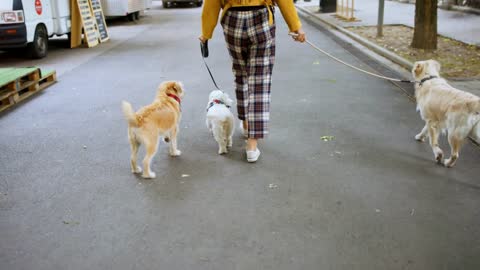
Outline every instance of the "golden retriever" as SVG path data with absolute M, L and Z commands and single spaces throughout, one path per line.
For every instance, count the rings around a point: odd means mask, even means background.
M 146 154 L 143 160 L 143 172 L 142 177 L 147 178 L 155 178 L 155 173 L 151 171 L 150 166 L 151 161 L 157 150 L 158 141 L 161 134 L 164 138 L 165 142 L 170 142 L 170 147 L 169 151 L 171 156 L 177 156 L 181 155 L 181 151 L 177 149 L 177 141 L 178 127 L 181 116 L 181 102 L 184 92 L 182 83 L 174 81 L 168 81 L 162 83 L 159 87 L 154 101 L 149 105 L 143 107 L 136 112 L 134 112 L 131 104 L 125 101 L 121 102 L 124 115 L 128 123 L 128 136 L 131 147 L 131 167 L 132 173 L 142 173 L 141 167 L 137 166 L 137 153 L 140 145 L 145 144 Z
M 428 135 L 436 163 L 443 164 L 447 167 L 453 167 L 458 159 L 460 149 L 465 139 L 470 135 L 479 136 L 478 132 L 480 119 L 480 98 L 472 94 L 456 89 L 448 84 L 445 79 L 441 78 L 439 74 L 440 69 L 440 65 L 437 61 L 431 60 L 415 62 L 412 72 L 415 82 L 415 94 L 417 105 L 417 110 L 426 124 L 420 133 L 415 136 L 415 140 L 423 141 Z M 448 136 L 448 140 L 451 150 L 451 154 L 450 158 L 443 161 L 443 152 L 439 146 L 438 139 L 439 135 L 442 131 L 446 131 Z

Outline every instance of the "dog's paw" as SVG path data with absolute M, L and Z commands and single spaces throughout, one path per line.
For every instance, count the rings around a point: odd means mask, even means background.
M 226 149 L 219 149 L 218 154 L 220 154 L 220 155 L 228 153 L 228 150 Z
M 448 168 L 452 168 L 455 165 L 457 158 L 453 157 L 450 158 L 445 160 L 444 166 Z
M 418 134 L 414 137 L 416 138 L 414 139 L 420 142 L 424 142 L 425 140 L 425 136 L 421 135 L 422 134 Z
M 142 176 L 143 178 L 148 179 L 152 179 L 156 177 L 156 174 L 154 172 L 150 172 L 148 173 L 143 173 Z
M 170 156 L 180 156 L 181 155 L 181 151 L 179 150 L 173 150 L 175 151 L 170 151 Z
M 453 163 L 451 159 L 446 159 L 444 165 L 446 168 L 450 168 L 454 166 L 454 161 Z
M 438 149 L 434 151 L 434 153 L 435 159 L 438 164 L 443 164 L 443 151 L 440 149 Z
M 136 166 L 136 168 L 132 168 L 132 173 L 136 174 L 137 173 L 142 173 L 142 168 L 140 166 Z

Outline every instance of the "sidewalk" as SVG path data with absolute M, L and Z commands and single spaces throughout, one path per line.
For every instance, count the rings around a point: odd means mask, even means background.
M 319 0 L 313 0 L 309 2 L 299 1 L 295 4 L 300 10 L 313 17 L 339 30 L 364 46 L 378 54 L 403 67 L 409 72 L 413 64 L 405 59 L 345 29 L 345 27 L 358 26 L 373 26 L 377 24 L 378 10 L 378 2 L 374 0 L 359 0 L 355 1 L 355 11 L 354 16 L 359 20 L 355 22 L 346 22 L 333 17 L 334 13 L 319 13 Z M 467 43 L 474 44 L 480 47 L 480 15 L 457 11 L 450 11 L 438 9 L 438 31 L 441 35 Z M 414 20 L 415 6 L 412 4 L 386 1 L 384 13 L 384 25 L 401 24 L 414 27 Z M 480 96 L 480 80 L 465 80 L 461 81 L 450 81 L 456 87 L 473 93 Z
M 362 37 L 351 32 L 344 28 L 355 26 L 373 26 L 377 25 L 378 10 L 378 1 L 372 0 L 359 0 L 355 1 L 355 11 L 354 15 L 357 21 L 353 22 L 348 22 L 340 20 L 333 16 L 335 13 L 319 13 L 319 0 L 313 0 L 309 2 L 301 1 L 296 3 L 297 8 L 309 16 L 316 18 L 336 29 L 377 54 L 380 55 L 404 68 L 408 73 L 414 64 L 390 51 L 370 42 Z M 480 15 L 457 11 L 450 11 L 438 9 L 438 34 L 470 44 L 480 45 Z M 384 25 L 401 24 L 414 27 L 415 6 L 414 4 L 385 1 L 384 20 Z M 480 80 L 475 80 L 449 81 L 453 86 L 480 96 Z M 479 144 L 480 140 L 475 139 Z
M 0 269 L 68 270 L 101 269 L 130 270 L 297 270 L 352 270 L 447 269 L 480 270 L 480 217 L 478 213 L 480 202 L 480 149 L 468 143 L 463 147 L 457 167 L 450 169 L 435 165 L 429 143 L 417 143 L 412 137 L 424 126 L 414 106 L 396 86 L 383 80 L 372 78 L 329 60 L 306 46 L 291 40 L 286 23 L 281 18 L 277 20 L 276 59 L 273 73 L 270 136 L 260 144 L 262 155 L 256 164 L 245 162 L 244 138 L 237 129 L 230 153 L 218 156 L 218 146 L 205 125 L 205 110 L 210 92 L 214 86 L 201 57 L 197 39 L 201 17 L 201 8 L 187 7 L 163 9 L 157 0 L 147 17 L 134 23 L 126 22 L 112 37 L 108 50 L 101 51 L 103 46 L 78 51 L 78 56 L 58 50 L 53 65 L 64 67 L 58 83 L 0 117 Z M 121 100 L 127 100 L 137 109 L 153 100 L 158 84 L 165 80 L 182 80 L 185 85 L 178 143 L 183 155 L 173 158 L 168 155 L 168 145 L 161 143 L 151 165 L 157 179 L 146 180 L 130 172 L 127 126 L 120 108 Z M 219 86 L 234 98 L 235 92 L 230 60 L 220 26 L 209 43 L 210 55 L 207 61 Z M 367 63 L 338 44 L 331 34 L 304 22 L 309 40 L 356 66 L 366 67 Z M 50 60 L 40 59 L 35 64 L 41 66 Z M 139 158 L 143 158 L 143 146 Z
M 438 8 L 438 34 L 467 43 L 480 46 L 480 16 L 464 12 L 443 10 Z M 354 16 L 360 21 L 354 22 L 344 22 L 333 17 L 333 13 L 318 13 L 319 5 L 319 0 L 313 0 L 309 2 L 299 1 L 295 5 L 302 7 L 315 14 L 315 16 L 330 23 L 334 23 L 342 27 L 357 26 L 373 26 L 377 25 L 378 13 L 378 0 L 355 0 L 355 9 Z M 385 1 L 384 20 L 384 24 L 401 24 L 414 27 L 415 6 L 414 4 L 389 1 Z

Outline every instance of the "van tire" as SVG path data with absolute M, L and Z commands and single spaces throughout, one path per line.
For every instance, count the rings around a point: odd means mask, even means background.
M 169 2 L 166 0 L 162 0 L 163 9 L 164 7 L 165 9 L 170 7 L 170 2 Z
M 139 20 L 140 18 L 140 11 L 137 11 L 133 13 L 134 15 L 135 20 Z
M 34 36 L 34 38 L 33 42 L 29 43 L 27 46 L 28 54 L 30 58 L 38 59 L 43 58 L 47 56 L 48 48 L 48 34 L 46 29 L 44 25 L 37 25 Z
M 67 33 L 67 39 L 66 48 L 71 48 L 71 44 L 72 40 L 71 33 Z
M 134 20 L 135 22 L 135 14 L 133 13 L 129 13 L 127 16 L 127 18 L 128 20 L 133 22 Z

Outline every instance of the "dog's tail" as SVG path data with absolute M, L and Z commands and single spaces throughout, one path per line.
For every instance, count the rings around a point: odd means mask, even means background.
M 478 116 L 479 114 L 480 116 L 480 99 L 477 100 L 472 102 L 468 104 L 467 105 L 471 113 L 472 113 Z M 477 123 L 474 125 L 470 134 L 475 140 L 475 141 L 480 142 L 480 120 L 477 120 Z
M 133 109 L 131 104 L 125 101 L 122 101 L 122 109 L 125 117 L 130 126 L 138 127 L 138 121 L 135 113 Z
M 478 100 L 471 101 L 467 103 L 467 106 L 470 113 L 475 114 L 480 114 L 480 99 L 476 99 Z

